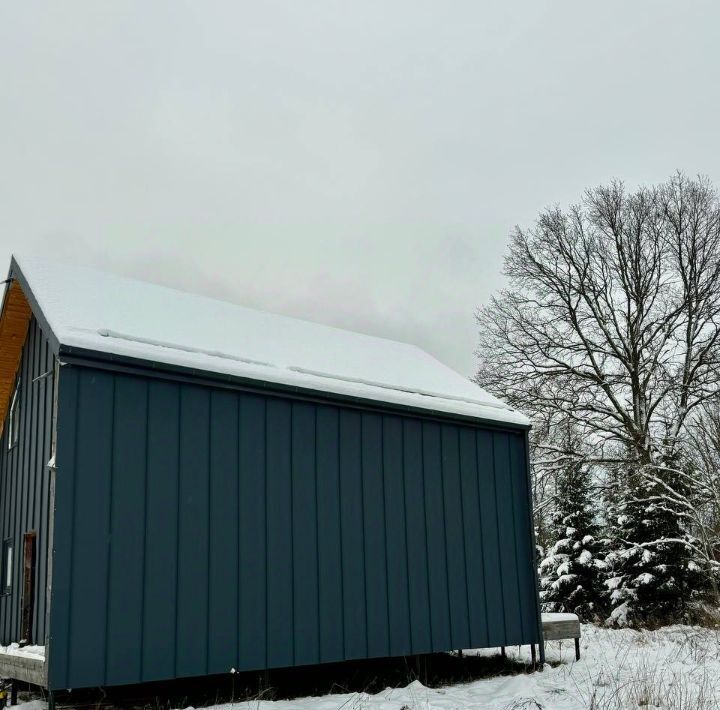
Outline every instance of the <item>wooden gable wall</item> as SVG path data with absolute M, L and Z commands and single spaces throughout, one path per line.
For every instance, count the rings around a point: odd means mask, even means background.
M 26 339 L 31 316 L 31 308 L 18 282 L 14 280 L 9 283 L 0 319 L 0 437 L 2 434 L 20 363 L 24 343 Z

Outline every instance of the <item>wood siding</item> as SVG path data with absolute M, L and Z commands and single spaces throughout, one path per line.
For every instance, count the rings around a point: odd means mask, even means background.
M 30 306 L 19 284 L 13 280 L 9 284 L 6 291 L 0 318 L 0 436 L 2 435 L 10 402 L 12 396 L 32 313 Z
M 48 534 L 50 495 L 50 473 L 47 467 L 51 454 L 52 416 L 54 375 L 36 379 L 54 368 L 54 359 L 49 344 L 36 320 L 32 317 L 20 360 L 19 432 L 17 445 L 8 450 L 9 427 L 5 425 L 0 441 L 0 528 L 4 540 L 11 539 L 13 543 L 13 560 L 12 587 L 10 593 L 0 596 L 0 638 L 3 645 L 20 640 L 22 617 L 22 595 L 23 535 L 32 530 L 36 531 L 36 571 L 34 588 L 33 641 L 42 646 L 46 640 L 46 611 L 48 556 Z M 4 570 L 5 560 L 0 566 Z
M 539 641 L 524 433 L 480 428 L 457 423 L 263 395 L 69 365 L 61 369 L 49 683 L 51 688 L 111 685 L 246 670 Z

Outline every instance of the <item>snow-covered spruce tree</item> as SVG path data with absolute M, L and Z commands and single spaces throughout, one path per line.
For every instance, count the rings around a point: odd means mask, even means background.
M 546 420 L 550 411 L 573 420 L 591 453 L 584 461 L 600 476 L 616 472 L 612 589 L 615 621 L 637 624 L 677 619 L 684 611 L 693 586 L 690 573 L 704 568 L 693 539 L 693 488 L 686 479 L 688 426 L 694 415 L 717 391 L 720 383 L 720 206 L 717 193 L 709 181 L 677 175 L 663 185 L 628 192 L 620 182 L 586 192 L 582 202 L 566 211 L 554 207 L 541 214 L 534 228 L 514 232 L 505 266 L 508 286 L 477 314 L 480 333 L 478 382 L 537 419 Z
M 554 477 L 554 492 L 551 499 L 551 519 L 549 536 L 553 541 L 540 565 L 541 602 L 545 611 L 575 613 L 584 621 L 598 621 L 606 610 L 607 593 L 604 584 L 605 564 L 603 560 L 603 544 L 599 537 L 600 530 L 597 519 L 597 508 L 593 501 L 591 490 L 590 472 L 576 453 L 579 443 L 572 437 L 572 425 L 567 423 L 566 451 L 560 460 L 561 465 Z
M 701 572 L 707 571 L 699 556 L 699 541 L 692 532 L 692 516 L 684 508 L 692 503 L 692 491 L 688 490 L 683 476 L 674 476 L 669 485 L 662 479 L 671 478 L 664 469 L 660 468 L 649 473 L 633 469 L 621 484 L 620 492 L 611 508 L 609 533 L 615 548 L 607 555 L 608 571 L 606 583 L 613 609 L 609 620 L 611 624 L 621 626 L 660 623 L 670 620 L 692 622 L 693 602 L 699 600 L 709 587 L 709 578 Z

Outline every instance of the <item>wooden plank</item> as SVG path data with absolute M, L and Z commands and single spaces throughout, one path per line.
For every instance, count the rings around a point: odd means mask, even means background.
M 23 346 L 25 341 L 31 316 L 31 310 L 28 302 L 20 286 L 16 281 L 12 281 L 7 290 L 0 320 L 0 437 L 3 430 L 6 416 L 18 369 L 20 364 Z
M 0 654 L 0 677 L 22 681 L 45 687 L 47 686 L 47 675 L 45 662 L 36 658 L 28 658 L 18 655 Z
M 542 621 L 543 633 L 545 640 L 559 640 L 573 638 L 580 638 L 581 634 L 580 623 L 578 617 L 570 614 L 565 614 L 557 615 L 558 618 L 552 618 L 556 616 L 554 615 L 543 614 Z

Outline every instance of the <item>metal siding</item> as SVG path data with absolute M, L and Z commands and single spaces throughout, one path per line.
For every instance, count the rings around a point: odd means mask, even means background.
M 458 433 L 459 437 L 459 471 L 461 483 L 461 507 L 464 530 L 463 535 L 466 559 L 466 577 L 468 605 L 469 643 L 470 647 L 485 647 L 489 645 L 487 604 L 486 599 L 485 563 L 483 551 L 483 537 L 481 529 L 481 509 L 478 482 L 477 452 L 475 432 L 468 428 L 461 428 Z
M 387 555 L 387 581 L 389 650 L 391 655 L 411 655 L 412 649 L 409 595 L 408 566 L 403 457 L 402 420 L 393 416 L 384 416 L 383 421 L 383 469 L 385 504 L 385 520 Z
M 504 589 L 501 561 L 502 551 L 499 542 L 499 526 L 496 490 L 495 464 L 493 452 L 493 432 L 485 431 L 477 431 L 475 435 L 478 481 L 478 492 L 480 504 L 480 518 L 484 567 L 485 594 L 487 614 L 487 646 L 500 646 L 505 645 L 506 634 L 505 630 Z
M 210 462 L 210 517 L 208 667 L 208 673 L 224 673 L 237 664 L 238 601 L 237 594 L 239 574 L 238 565 L 227 563 L 238 559 L 238 457 L 238 398 L 227 392 L 211 392 Z
M 114 425 L 112 449 L 112 471 L 110 513 L 110 561 L 108 571 L 108 594 L 107 637 L 113 641 L 107 645 L 105 683 L 109 685 L 138 682 L 141 676 L 138 650 L 142 644 L 142 615 L 143 605 L 146 463 L 148 384 L 140 380 L 131 380 L 116 388 L 114 402 Z
M 74 483 L 74 515 L 72 523 L 72 545 L 74 554 L 71 562 L 70 585 L 71 593 L 69 614 L 70 642 L 68 646 L 68 672 L 77 687 L 98 685 L 98 678 L 104 682 L 106 638 L 110 528 L 110 492 L 113 474 L 112 465 L 112 450 L 114 379 L 112 375 L 97 371 L 89 371 L 79 378 L 77 410 L 78 416 L 76 436 L 78 443 L 75 454 Z
M 505 645 L 520 644 L 522 640 L 522 606 L 520 605 L 517 551 L 515 541 L 515 534 L 512 490 L 514 486 L 510 457 L 510 439 L 507 433 L 494 432 L 493 437 L 495 464 L 496 498 L 498 525 L 498 536 L 503 584 L 503 594 L 505 629 Z
M 445 536 L 447 560 L 447 570 L 451 641 L 454 648 L 462 649 L 471 647 L 468 604 L 469 588 L 466 573 L 467 567 L 464 531 L 464 515 L 460 477 L 459 446 L 459 432 L 457 427 L 442 425 L 441 435 L 442 467 L 441 473 L 445 521 Z
M 80 373 L 76 368 L 60 370 L 62 385 L 58 384 L 57 452 L 56 459 L 57 470 L 63 470 L 63 477 L 60 482 L 56 477 L 53 525 L 53 546 L 52 587 L 50 605 L 50 629 L 48 655 L 48 687 L 62 687 L 65 680 L 70 677 L 68 664 L 71 629 L 70 607 L 72 599 L 71 574 L 74 554 L 73 545 L 73 523 L 75 507 L 75 480 L 78 418 L 77 414 Z M 60 418 L 59 412 L 67 412 L 68 416 Z
M 440 425 L 434 422 L 424 422 L 422 429 L 423 459 L 423 473 L 425 500 L 425 535 L 427 543 L 428 575 L 428 583 L 430 606 L 431 636 L 432 650 L 437 651 L 446 650 L 453 647 L 450 633 L 451 629 L 446 550 L 445 519 L 442 484 L 442 464 L 440 434 Z
M 408 595 L 410 611 L 411 649 L 413 654 L 430 653 L 433 649 L 431 631 L 428 563 L 428 545 L 425 509 L 424 480 L 422 449 L 422 422 L 409 419 L 404 419 L 402 434 L 407 556 L 408 560 Z
M 240 578 L 238 588 L 239 651 L 237 661 L 237 668 L 265 669 L 267 662 L 266 620 L 267 616 L 267 529 L 266 520 L 267 480 L 265 475 L 266 465 L 266 402 L 263 398 L 247 395 L 239 398 L 240 413 L 239 424 L 239 562 Z
M 358 412 L 340 410 L 339 448 L 340 458 L 340 497 L 344 622 L 344 658 L 349 659 L 363 658 L 367 655 L 366 598 L 364 567 L 364 534 L 363 521 L 361 437 L 361 417 Z
M 178 537 L 176 647 L 176 674 L 180 677 L 207 672 L 209 577 L 208 553 L 209 546 L 209 435 L 211 424 L 209 401 L 210 390 L 190 386 L 180 388 L 180 429 Z
M 317 411 L 316 446 L 317 456 L 316 460 L 318 528 L 318 578 L 320 634 L 320 661 L 332 661 L 344 656 L 344 611 L 343 596 L 339 462 L 339 413 L 335 407 L 319 407 Z
M 391 655 L 402 655 L 478 645 L 505 645 L 538 641 L 523 436 L 466 426 L 288 399 L 66 366 L 61 373 L 56 543 L 52 620 L 51 688 L 132 682 Z
M 389 656 L 390 652 L 388 625 L 388 590 L 385 533 L 385 514 L 382 449 L 383 440 L 382 431 L 382 418 L 376 414 L 368 413 L 362 415 L 362 471 L 361 475 L 363 490 L 365 581 L 367 620 L 367 655 L 373 657 Z
M 294 664 L 299 665 L 317 664 L 320 660 L 319 643 L 318 553 L 317 534 L 315 436 L 315 407 L 304 403 L 292 404 L 292 429 L 291 450 L 292 472 L 292 528 L 293 578 Z
M 266 498 L 267 554 L 265 564 L 267 580 L 266 599 L 266 656 L 268 667 L 289 666 L 293 664 L 294 646 L 292 539 L 292 483 L 291 460 L 291 406 L 289 402 L 280 400 L 268 400 L 266 407 L 266 471 Z
M 145 530 L 142 645 L 140 650 L 141 680 L 174 677 L 177 627 L 177 598 L 179 487 L 178 464 L 179 460 L 180 390 L 178 385 L 164 382 L 148 381 L 148 395 Z
M 527 541 L 533 539 L 533 532 L 530 527 L 531 518 L 527 513 L 527 502 L 529 498 L 528 479 L 525 470 L 525 440 L 521 434 L 510 435 L 511 474 L 513 502 L 513 524 L 515 539 L 516 556 L 522 625 L 522 637 L 527 638 L 536 634 L 537 622 L 535 605 L 537 592 L 536 581 L 534 545 L 529 545 Z
M 31 318 L 19 365 L 19 373 L 21 384 L 19 397 L 20 419 L 17 445 L 8 450 L 9 425 L 5 424 L 0 442 L 0 529 L 2 540 L 13 539 L 13 582 L 11 592 L 0 596 L 0 643 L 7 644 L 21 640 L 22 592 L 23 534 L 32 530 L 36 530 L 36 560 L 33 623 L 33 642 L 44 644 L 47 638 L 46 614 L 47 604 L 48 534 L 50 474 L 47 464 L 51 456 L 50 435 L 52 419 L 54 376 L 39 378 L 54 367 L 54 360 L 46 339 L 35 318 Z

